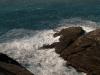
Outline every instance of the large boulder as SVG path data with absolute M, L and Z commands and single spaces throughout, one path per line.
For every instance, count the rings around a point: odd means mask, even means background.
M 4 54 L 0 53 L 0 75 L 34 75 L 22 66 L 16 61 Z
M 56 42 L 50 45 L 44 45 L 43 48 L 54 48 L 54 46 L 56 50 L 54 50 L 58 53 L 62 53 L 61 52 L 68 47 L 79 37 L 85 33 L 85 31 L 80 27 L 71 27 L 63 29 L 59 32 L 54 34 L 54 37 L 60 36 L 59 41 L 61 42 Z
M 63 59 L 67 61 L 66 66 L 72 66 L 78 70 L 76 71 L 79 71 L 87 73 L 87 75 L 100 75 L 100 29 L 97 29 L 88 33 L 85 33 L 84 35 L 84 29 L 83 31 L 81 27 L 71 27 L 69 28 L 64 29 L 59 32 L 53 35 L 56 36 L 60 35 L 61 36 L 59 40 L 61 42 L 58 42 L 54 43 L 49 46 L 50 45 L 47 45 L 48 49 L 49 47 L 51 48 L 55 48 L 55 51 L 60 54 L 60 55 Z M 45 46 L 46 48 L 46 45 Z
M 63 51 L 61 54 L 61 58 L 62 57 L 69 62 L 68 64 L 76 68 L 77 70 L 85 72 L 89 74 L 90 75 L 100 75 L 100 29 L 98 29 L 96 30 L 91 32 L 86 34 L 87 35 L 82 36 L 76 40 L 73 44 L 64 50 Z

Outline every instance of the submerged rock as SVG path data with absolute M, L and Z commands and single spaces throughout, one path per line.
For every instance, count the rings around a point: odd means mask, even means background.
M 16 61 L 4 54 L 0 53 L 0 75 L 33 75 L 33 74 L 23 67 Z
M 81 27 L 70 27 L 65 29 L 64 29 L 59 32 L 53 35 L 55 36 L 55 37 L 60 35 L 61 36 L 59 40 L 61 42 L 57 42 L 50 45 L 45 46 L 47 45 L 44 46 L 47 48 L 55 48 L 56 52 L 59 53 L 62 58 L 67 61 L 67 65 L 65 66 L 72 66 L 78 70 L 76 71 L 79 71 L 87 73 L 89 75 L 100 75 L 100 29 L 97 29 L 88 33 L 85 33 L 84 30 L 83 31 Z

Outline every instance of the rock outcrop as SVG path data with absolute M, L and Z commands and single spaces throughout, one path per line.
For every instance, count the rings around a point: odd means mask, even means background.
M 0 75 L 34 75 L 22 66 L 16 61 L 4 54 L 0 53 Z
M 69 27 L 71 28 L 67 28 L 62 30 L 58 33 L 54 34 L 55 37 L 59 35 L 62 37 L 58 40 L 61 42 L 52 43 L 54 44 L 48 45 L 46 47 L 46 45 L 43 47 L 50 48 L 55 48 L 56 52 L 59 53 L 62 58 L 67 61 L 66 66 L 72 66 L 78 70 L 76 71 L 79 71 L 87 73 L 87 75 L 100 75 L 100 29 L 97 29 L 88 33 L 84 33 L 84 29 L 83 31 L 81 27 Z
M 70 45 L 79 37 L 85 33 L 85 31 L 80 27 L 69 27 L 71 28 L 63 29 L 59 32 L 54 34 L 54 37 L 61 36 L 59 40 L 61 42 L 56 42 L 50 45 L 44 45 L 43 48 L 54 48 L 54 46 L 56 50 L 55 50 L 58 54 L 62 52 L 62 51 L 68 47 L 70 46 L 68 45 Z

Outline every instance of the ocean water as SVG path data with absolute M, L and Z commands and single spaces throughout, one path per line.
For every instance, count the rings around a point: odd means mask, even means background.
M 72 26 L 82 26 L 85 31 L 89 32 L 99 27 L 100 21 L 100 1 L 98 0 L 73 0 L 75 1 L 69 0 L 39 0 L 41 1 L 33 0 L 22 0 L 24 1 L 18 0 L 0 0 L 0 52 L 4 53 L 8 55 L 17 61 L 24 66 L 30 71 L 36 75 L 86 75 L 86 73 L 78 72 L 72 67 L 66 67 L 65 65 L 67 61 L 65 61 L 61 58 L 60 58 L 58 54 L 55 53 L 55 49 L 47 49 L 43 50 L 43 49 L 40 50 L 39 48 L 43 46 L 43 44 L 50 44 L 54 42 L 57 42 L 60 36 L 59 36 L 56 38 L 53 37 L 53 34 L 62 29 L 65 28 Z

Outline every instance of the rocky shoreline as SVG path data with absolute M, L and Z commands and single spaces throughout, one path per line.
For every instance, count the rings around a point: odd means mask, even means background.
M 88 74 L 86 75 L 99 75 L 100 73 L 100 29 L 97 29 L 88 33 L 87 33 L 80 27 L 70 27 L 68 28 L 62 29 L 62 30 L 54 34 L 54 37 L 60 36 L 59 41 L 60 42 L 56 42 L 50 45 L 44 45 L 43 47 L 44 49 L 47 48 L 45 49 L 50 48 L 55 48 L 55 52 L 61 55 L 59 56 L 62 57 L 66 62 L 67 60 L 66 66 L 72 66 L 79 72 L 84 72 Z
M 62 30 L 54 34 L 54 37 L 60 36 L 59 41 L 60 42 L 55 42 L 50 45 L 44 45 L 42 48 L 46 49 L 51 48 L 55 48 L 55 52 L 61 56 L 59 57 L 62 57 L 66 62 L 67 60 L 66 67 L 71 66 L 75 68 L 78 72 L 84 72 L 88 74 L 86 75 L 99 75 L 100 73 L 100 30 L 99 28 L 90 32 L 86 33 L 82 28 L 83 27 L 70 27 L 68 28 L 62 29 Z M 20 64 L 16 61 L 5 54 L 1 53 L 0 54 L 0 75 L 35 75 L 33 74 Z

